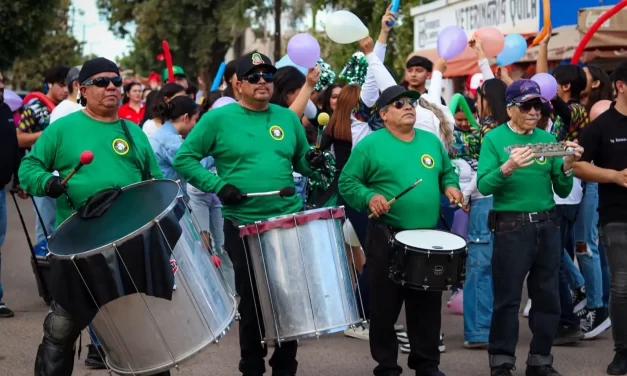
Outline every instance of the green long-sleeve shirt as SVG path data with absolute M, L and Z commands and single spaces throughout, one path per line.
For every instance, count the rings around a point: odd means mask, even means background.
M 459 189 L 459 179 L 443 146 L 436 135 L 416 128 L 414 138 L 408 142 L 400 140 L 384 128 L 367 136 L 353 149 L 347 163 L 343 169 L 339 179 L 339 191 L 348 204 L 354 208 L 360 210 L 368 208 L 369 201 L 376 194 L 382 194 L 388 201 L 409 187 L 418 180 L 422 179 L 421 183 L 399 199 L 382 218 L 385 222 L 394 227 L 404 229 L 434 228 L 437 224 L 440 208 L 440 196 L 448 186 Z
M 34 196 L 45 196 L 45 184 L 53 175 L 52 171 L 58 171 L 61 178 L 66 177 L 78 164 L 82 152 L 88 150 L 95 154 L 92 163 L 84 166 L 69 180 L 67 195 L 76 211 L 94 194 L 107 189 L 124 187 L 149 178 L 149 174 L 158 179 L 163 177 L 146 136 L 142 130 L 135 124 L 125 121 L 128 129 L 138 150 L 134 150 L 133 145 L 127 138 L 119 121 L 111 122 L 98 121 L 88 116 L 81 110 L 59 119 L 45 129 L 31 151 L 23 159 L 18 173 L 21 185 L 25 191 Z M 73 213 L 65 194 L 56 199 L 56 227 Z
M 558 196 L 563 198 L 568 197 L 572 189 L 573 177 L 565 175 L 562 170 L 563 164 L 563 159 L 559 157 L 546 157 L 536 158 L 533 164 L 527 167 L 517 169 L 507 178 L 501 173 L 500 168 L 510 157 L 505 148 L 512 145 L 525 145 L 531 143 L 545 143 L 556 142 L 556 137 L 537 127 L 531 134 L 520 134 L 511 130 L 507 124 L 503 124 L 485 135 L 482 146 L 478 165 L 477 180 L 479 192 L 484 195 L 493 195 L 494 211 L 506 211 L 531 213 L 549 210 L 555 206 L 553 188 Z
M 243 193 L 251 193 L 281 190 L 286 187 L 294 187 L 293 170 L 307 176 L 311 171 L 305 159 L 305 155 L 309 147 L 303 126 L 295 113 L 288 109 L 272 104 L 264 111 L 251 111 L 235 103 L 208 112 L 202 118 L 185 140 L 174 159 L 173 165 L 176 171 L 191 185 L 205 192 L 218 192 L 227 183 L 235 186 Z M 302 207 L 302 199 L 297 195 L 284 198 L 273 196 L 248 198 L 238 205 L 224 205 L 223 212 L 225 218 L 236 220 L 239 224 L 243 224 L 300 211 Z M 217 175 L 206 170 L 198 161 L 210 155 L 215 159 Z

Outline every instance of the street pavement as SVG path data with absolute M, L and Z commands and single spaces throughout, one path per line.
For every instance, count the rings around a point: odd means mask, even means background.
M 14 318 L 0 319 L 0 376 L 20 376 L 33 375 L 35 353 L 42 336 L 42 324 L 48 308 L 38 294 L 35 279 L 30 264 L 30 259 L 26 241 L 13 201 L 7 191 L 8 223 L 8 233 L 2 249 L 2 282 L 5 292 L 5 303 L 17 313 Z M 339 333 L 316 340 L 300 340 L 298 352 L 299 369 L 298 376 L 344 376 L 371 375 L 375 364 L 371 358 L 367 341 L 348 338 Z M 483 349 L 471 350 L 463 348 L 463 320 L 461 316 L 449 313 L 444 304 L 449 295 L 445 293 L 443 297 L 443 311 L 442 330 L 445 335 L 446 350 L 441 359 L 441 370 L 449 376 L 460 376 L 489 375 L 487 350 Z M 587 376 L 604 375 L 607 365 L 613 357 L 613 347 L 609 330 L 595 340 L 582 342 L 570 347 L 555 347 L 554 352 L 556 369 L 566 376 Z M 237 325 L 235 325 L 218 345 L 213 345 L 180 366 L 180 371 L 173 370 L 172 375 L 189 376 L 195 375 L 228 376 L 240 375 L 237 371 L 239 356 Z M 531 337 L 526 319 L 520 314 L 520 336 L 518 348 L 518 370 L 513 373 L 518 376 L 524 375 L 526 355 Z M 87 376 L 105 376 L 107 371 L 90 371 L 84 365 L 85 349 L 75 363 L 74 375 Z M 30 200 L 19 202 L 34 240 L 34 215 Z M 404 368 L 404 374 L 413 375 L 407 367 L 407 356 L 399 352 L 399 362 Z M 90 341 L 85 330 L 82 337 L 83 347 Z M 399 320 L 404 323 L 404 313 Z

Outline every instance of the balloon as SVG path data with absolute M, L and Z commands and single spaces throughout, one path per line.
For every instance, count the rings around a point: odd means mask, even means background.
M 226 105 L 229 104 L 234 103 L 237 101 L 230 97 L 221 97 L 214 102 L 211 108 L 211 109 L 215 109 Z
M 505 37 L 499 29 L 492 27 L 484 27 L 479 29 L 474 33 L 474 37 L 481 39 L 484 52 L 487 57 L 495 57 L 503 50 L 504 46 L 504 41 Z
M 168 42 L 165 40 L 162 41 L 162 46 L 164 53 L 164 55 L 168 72 L 168 82 L 174 82 L 173 64 L 170 50 Z
M 18 94 L 13 91 L 6 89 L 4 91 L 4 101 L 9 107 L 12 113 L 19 109 L 23 105 L 22 100 L 22 99 Z
M 454 58 L 461 54 L 465 49 L 468 41 L 466 33 L 459 27 L 455 25 L 451 25 L 441 30 L 438 35 L 437 44 L 438 55 L 446 60 L 449 60 Z
M 550 11 L 550 0 L 542 0 L 543 6 L 543 18 L 544 24 L 543 28 L 540 33 L 540 34 L 535 37 L 531 45 L 532 47 L 537 45 L 545 38 L 548 33 L 548 30 L 552 28 L 551 22 Z
M 211 91 L 218 90 L 222 82 L 223 76 L 225 71 L 226 63 L 224 60 L 220 65 L 218 70 L 211 87 Z
M 468 237 L 468 231 L 469 217 L 468 213 L 460 209 L 455 211 L 453 222 L 451 229 L 451 232 L 460 236 L 467 240 Z
M 571 60 L 571 64 L 577 64 L 586 46 L 594 34 L 606 21 L 612 17 L 622 9 L 627 6 L 627 1 L 621 1 L 599 17 L 589 29 L 583 37 L 573 55 Z
M 296 64 L 292 61 L 288 55 L 286 55 L 278 61 L 275 65 L 276 68 L 279 69 L 283 67 L 291 66 L 297 68 L 302 74 L 306 76 L 308 71 L 307 68 L 305 68 Z
M 600 100 L 591 107 L 589 116 L 590 118 L 590 122 L 594 120 L 604 112 L 610 108 L 612 102 L 609 100 Z
M 339 10 L 330 15 L 326 23 L 325 30 L 329 38 L 333 41 L 340 44 L 348 44 L 356 42 L 368 36 L 369 32 L 367 28 L 359 18 L 351 12 L 344 10 Z
M 551 100 L 557 95 L 558 84 L 555 78 L 551 75 L 547 73 L 538 73 L 531 78 L 531 80 L 539 84 L 541 92 L 542 97 L 547 101 Z
M 55 105 L 44 93 L 40 92 L 32 92 L 27 95 L 26 95 L 22 101 L 24 105 L 28 104 L 31 100 L 35 98 L 39 100 L 47 106 L 50 111 L 54 110 L 55 106 Z
M 320 57 L 320 46 L 315 38 L 309 34 L 305 33 L 300 33 L 293 36 L 289 41 L 287 47 L 287 54 L 293 62 L 300 66 L 307 68 L 314 68 L 316 65 Z
M 350 221 L 347 219 L 344 224 L 343 229 L 345 241 L 347 243 L 351 246 L 355 246 L 359 247 L 360 243 L 355 231 Z
M 527 44 L 525 38 L 518 34 L 508 34 L 504 39 L 505 44 L 503 50 L 499 54 L 496 59 L 498 66 L 504 66 L 511 65 L 519 60 L 525 55 L 527 48 Z
M 447 308 L 451 310 L 454 313 L 458 314 L 463 315 L 463 290 L 459 290 L 458 292 L 448 305 L 447 303 Z

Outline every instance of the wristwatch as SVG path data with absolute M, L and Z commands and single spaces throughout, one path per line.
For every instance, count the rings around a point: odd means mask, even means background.
M 573 173 L 573 169 L 571 166 L 571 168 L 565 171 L 562 169 L 563 172 L 565 176 L 570 177 Z

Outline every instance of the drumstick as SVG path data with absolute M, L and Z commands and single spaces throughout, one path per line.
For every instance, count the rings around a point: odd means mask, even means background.
M 74 168 L 66 178 L 62 180 L 61 185 L 65 185 L 70 178 L 84 165 L 89 164 L 93 161 L 94 155 L 91 151 L 85 150 L 87 151 L 82 152 L 80 156 L 80 161 L 76 168 Z
M 324 127 L 327 125 L 330 119 L 328 114 L 325 112 L 321 112 L 318 116 L 317 118 L 319 126 L 318 128 L 317 139 L 315 147 L 316 149 L 320 149 L 321 141 L 322 136 Z
M 422 179 L 420 179 L 417 181 L 409 187 L 399 194 L 393 198 L 389 201 L 388 200 L 388 205 L 392 205 L 394 203 L 404 195 L 414 188 L 420 183 L 422 182 Z M 372 213 L 367 217 L 370 219 L 374 217 L 375 216 L 374 213 Z
M 243 194 L 243 196 L 248 197 L 254 197 L 273 196 L 277 195 L 283 197 L 290 197 L 295 195 L 295 188 L 291 187 L 286 187 L 278 191 L 263 192 L 257 193 L 253 193 Z

